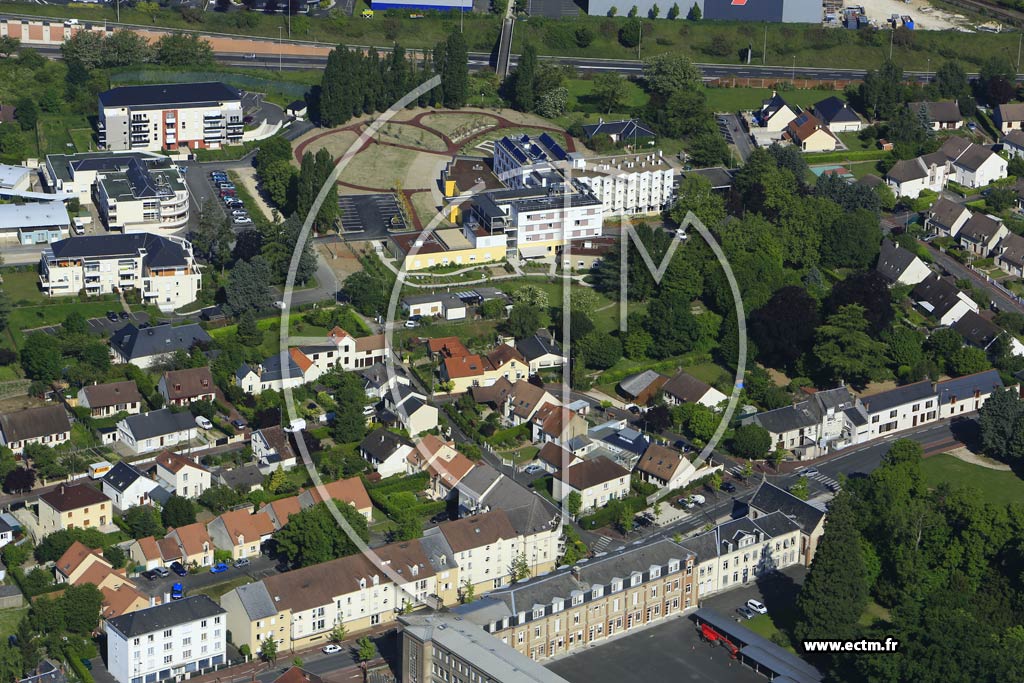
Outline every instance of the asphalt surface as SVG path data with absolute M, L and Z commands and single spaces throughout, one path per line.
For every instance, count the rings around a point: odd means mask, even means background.
M 743 163 L 745 163 L 753 151 L 753 144 L 738 115 L 731 113 L 724 113 L 717 116 L 720 130 L 725 137 L 727 142 L 733 144 L 736 148 L 740 156 Z
M 390 193 L 378 193 L 374 194 L 343 194 L 338 196 L 338 202 L 341 213 L 341 222 L 344 230 L 343 235 L 344 239 L 361 240 L 386 239 L 389 233 L 389 226 L 395 230 L 404 230 L 406 226 L 395 196 Z M 399 221 L 393 225 L 392 220 Z
M 1011 297 L 977 273 L 947 254 L 940 251 L 929 242 L 930 253 L 938 264 L 958 279 L 966 279 L 984 290 L 991 301 L 995 302 L 1001 311 L 1010 312 L 1024 313 L 1024 304 Z
M 162 596 L 170 593 L 174 583 L 181 583 L 187 596 L 198 590 L 237 579 L 241 576 L 248 576 L 255 581 L 277 573 L 274 567 L 277 562 L 263 555 L 259 557 L 251 558 L 249 567 L 235 568 L 229 564 L 227 571 L 216 574 L 211 573 L 207 567 L 197 573 L 180 577 L 172 572 L 167 577 L 150 580 L 140 577 L 135 580 L 136 585 L 140 591 L 148 596 Z

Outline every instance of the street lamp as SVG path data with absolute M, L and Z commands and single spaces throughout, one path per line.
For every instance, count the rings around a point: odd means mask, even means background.
M 795 55 L 793 55 L 792 80 L 794 87 L 795 85 Z
M 283 27 L 279 27 L 279 71 L 281 71 L 283 67 L 282 66 L 283 56 L 282 58 L 283 44 Z

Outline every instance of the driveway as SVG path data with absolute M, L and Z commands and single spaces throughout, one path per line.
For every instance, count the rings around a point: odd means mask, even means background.
M 753 147 L 749 135 L 746 131 L 740 118 L 735 114 L 727 113 L 729 114 L 717 114 L 716 116 L 720 130 L 728 143 L 733 144 L 744 163 L 746 162 L 753 150 Z
M 242 576 L 247 576 L 255 581 L 277 573 L 275 567 L 276 561 L 262 555 L 250 560 L 250 566 L 240 569 L 229 566 L 228 571 L 218 574 L 211 574 L 208 568 L 203 568 L 197 573 L 180 577 L 172 573 L 167 577 L 150 580 L 141 577 L 136 580 L 136 584 L 141 593 L 150 596 L 162 596 L 170 593 L 173 584 L 182 583 L 186 595 L 193 594 L 196 590 L 235 580 Z

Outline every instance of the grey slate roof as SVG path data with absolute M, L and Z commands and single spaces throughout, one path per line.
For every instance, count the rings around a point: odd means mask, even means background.
M 656 137 L 656 135 L 649 125 L 637 119 L 603 122 L 596 124 L 584 125 L 583 130 L 587 138 L 591 138 L 599 134 L 616 135 L 623 139 Z
M 680 371 L 665 383 L 662 388 L 663 392 L 674 397 L 681 402 L 698 402 L 711 388 L 709 385 L 687 373 L 683 371 Z
M 469 471 L 457 485 L 460 490 L 471 494 L 478 497 L 488 490 L 502 475 L 496 470 L 485 463 L 480 463 Z
M 937 102 L 911 102 L 907 104 L 908 109 L 915 117 L 924 105 L 929 121 L 943 123 L 951 123 L 960 121 L 962 117 L 957 102 L 953 101 L 939 101 Z
M 932 312 L 937 318 L 941 318 L 953 308 L 959 300 L 959 289 L 951 282 L 934 273 L 914 287 L 911 293 L 913 300 L 927 302 L 932 308 Z
M 241 487 L 249 488 L 253 486 L 262 485 L 264 476 L 255 463 L 247 463 L 237 467 L 226 469 L 222 469 L 218 471 L 216 476 L 221 483 L 234 489 Z M 280 456 L 277 456 L 276 460 L 280 461 Z
M 263 581 L 257 581 L 240 586 L 235 589 L 236 594 L 250 620 L 266 619 L 275 616 L 278 611 Z
M 959 235 L 962 238 L 966 238 L 974 242 L 983 243 L 987 243 L 993 239 L 1002 225 L 1002 221 L 997 218 L 981 213 L 975 213 L 971 217 L 961 228 Z
M 139 636 L 197 620 L 226 614 L 226 611 L 205 595 L 196 595 L 140 610 L 107 620 L 107 625 L 128 638 Z
M 913 159 L 897 161 L 887 172 L 886 177 L 900 183 L 925 178 L 928 174 L 926 167 L 919 157 Z
M 957 332 L 970 344 L 985 349 L 1003 332 L 998 326 L 971 310 L 951 326 Z
M 869 413 L 875 413 L 888 410 L 916 401 L 922 401 L 934 397 L 935 393 L 930 379 L 899 387 L 870 396 L 862 397 L 861 401 Z
M 619 386 L 624 392 L 632 396 L 638 396 L 651 385 L 659 380 L 663 381 L 667 378 L 653 370 L 647 370 L 640 373 L 634 374 L 627 377 L 620 381 Z
M 70 431 L 71 427 L 66 411 L 62 405 L 51 405 L 42 407 L 27 409 L 11 413 L 0 414 L 0 428 L 8 442 L 41 437 Z
M 550 527 L 551 523 L 559 513 L 559 509 L 539 496 L 535 495 L 516 482 L 500 474 L 500 478 L 483 499 L 483 503 L 493 510 L 504 510 L 512 526 L 518 534 L 525 535 L 536 533 Z M 471 473 L 481 466 L 475 466 Z
M 815 425 L 818 421 L 807 408 L 804 402 L 796 405 L 786 406 L 757 414 L 752 418 L 754 422 L 773 434 L 779 434 Z
M 123 492 L 137 480 L 145 476 L 139 469 L 132 465 L 123 461 L 119 461 L 114 467 L 103 476 L 103 481 L 119 492 Z
M 843 100 L 835 96 L 831 96 L 814 104 L 813 108 L 814 114 L 828 126 L 835 122 L 860 122 L 859 118 L 852 108 Z
M 809 533 L 817 527 L 825 516 L 825 512 L 794 496 L 790 493 L 764 480 L 750 501 L 749 506 L 754 509 L 766 515 L 778 511 L 794 521 L 801 528 L 804 533 Z
M 944 228 L 948 231 L 967 209 L 963 205 L 949 199 L 944 196 L 940 196 L 932 206 L 929 212 L 929 220 Z
M 403 445 L 412 446 L 412 443 L 405 437 L 382 428 L 375 430 L 365 437 L 359 446 L 360 450 L 368 454 L 377 461 L 384 461 L 399 448 Z
M 917 258 L 914 253 L 897 245 L 888 239 L 882 240 L 879 257 L 875 270 L 891 282 L 896 282 Z
M 165 408 L 155 411 L 129 416 L 124 419 L 135 438 L 139 440 L 183 431 L 196 427 L 195 419 L 189 411 L 174 413 Z
M 941 404 L 947 404 L 952 400 L 963 400 L 974 397 L 976 392 L 986 396 L 996 388 L 1003 388 L 1003 383 L 997 370 L 993 369 L 982 372 L 936 383 L 936 390 Z
M 225 101 L 239 100 L 242 94 L 236 89 L 221 82 L 204 82 L 202 83 L 175 83 L 116 87 L 99 95 L 100 104 L 105 107 L 130 107 L 139 108 L 154 107 L 158 105 L 188 105 L 197 106 L 205 104 L 213 106 Z
M 130 323 L 113 334 L 110 341 L 111 346 L 117 348 L 129 361 L 152 356 L 172 353 L 179 350 L 187 351 L 197 343 L 209 343 L 211 339 L 207 332 L 196 323 L 179 326 L 161 325 L 140 330 Z
M 562 355 L 561 350 L 557 343 L 549 337 L 538 334 L 533 335 L 533 336 L 516 341 L 515 347 L 528 362 L 548 354 L 558 355 Z
M 185 266 L 189 260 L 184 249 L 180 244 L 165 237 L 148 233 L 136 233 L 132 234 L 108 234 L 76 237 L 53 242 L 49 247 L 56 258 L 89 257 L 111 257 L 123 256 L 131 258 L 137 258 L 141 249 L 146 252 L 143 262 L 150 267 Z

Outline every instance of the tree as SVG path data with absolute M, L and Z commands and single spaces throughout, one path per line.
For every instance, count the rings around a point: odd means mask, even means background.
M 266 260 L 261 256 L 256 256 L 249 262 L 241 261 L 236 263 L 229 274 L 225 287 L 226 309 L 233 315 L 240 315 L 248 310 L 258 312 L 270 308 L 271 298 L 269 287 L 271 280 L 271 272 Z
M 759 360 L 769 367 L 784 369 L 792 368 L 801 357 L 813 348 L 815 331 L 820 323 L 817 301 L 802 287 L 790 286 L 778 290 L 765 305 L 750 314 L 747 329 L 757 348 Z
M 696 22 L 702 20 L 702 13 L 699 5 L 695 2 L 688 12 L 687 16 L 687 20 Z
M 471 604 L 475 599 L 475 586 L 467 578 L 461 586 L 459 598 L 461 604 Z
M 871 338 L 864 308 L 856 304 L 840 307 L 837 313 L 830 316 L 817 330 L 814 353 L 831 380 L 836 381 L 842 380 L 860 387 L 882 376 L 886 362 L 884 344 Z
M 797 597 L 797 619 L 795 633 L 797 641 L 826 638 L 853 638 L 859 631 L 857 624 L 868 602 L 870 588 L 863 552 L 863 540 L 858 529 L 857 514 L 851 494 L 843 491 L 831 502 L 824 533 L 818 544 L 810 571 Z
M 103 58 L 104 66 L 119 67 L 137 65 L 149 61 L 152 57 L 152 50 L 147 40 L 140 34 L 130 30 L 117 30 L 106 38 L 103 44 Z
M 35 483 L 36 479 L 36 473 L 33 469 L 21 467 L 16 467 L 8 472 L 4 477 L 3 490 L 7 493 L 17 493 L 31 490 Z
M 198 499 L 199 503 L 208 509 L 215 515 L 219 515 L 231 508 L 239 503 L 240 499 L 239 493 L 229 486 L 215 484 L 201 493 Z
M 259 654 L 264 660 L 276 665 L 276 662 L 278 651 L 276 639 L 273 636 L 262 639 L 260 642 Z
M 886 60 L 878 70 L 869 70 L 865 76 L 864 80 L 860 87 L 861 99 L 869 109 L 873 119 L 890 119 L 902 105 L 904 100 L 903 75 L 902 69 L 890 60 Z
M 25 131 L 34 130 L 36 126 L 39 116 L 39 107 L 32 98 L 25 96 L 18 100 L 16 107 L 15 117 L 21 129 Z
M 345 626 L 342 624 L 337 624 L 332 630 L 329 635 L 329 638 L 332 643 L 338 644 L 344 641 L 347 636 L 347 632 Z
M 275 135 L 261 142 L 254 158 L 254 164 L 257 171 L 262 171 L 273 163 L 281 161 L 286 162 L 290 162 L 292 155 L 292 149 L 289 141 L 280 135 Z
M 123 520 L 132 538 L 139 539 L 149 536 L 160 535 L 163 531 L 160 515 L 152 506 L 135 506 L 126 511 L 123 516 Z
M 320 381 L 326 386 L 336 402 L 335 417 L 332 427 L 332 431 L 338 443 L 346 443 L 362 439 L 366 430 L 366 420 L 362 413 L 366 398 L 359 375 L 335 367 L 327 374 L 321 377 Z
M 453 31 L 444 42 L 443 61 L 435 66 L 442 78 L 443 103 L 446 108 L 460 108 L 466 105 L 468 97 L 468 50 L 465 38 L 461 32 Z
M 676 20 L 680 14 L 680 9 L 678 3 L 673 3 L 668 12 L 666 17 L 670 20 Z
M 944 327 L 933 331 L 924 344 L 924 349 L 936 363 L 941 368 L 945 368 L 949 358 L 958 350 L 963 346 L 963 339 L 957 331 L 951 328 Z
M 955 377 L 973 374 L 989 369 L 991 365 L 984 350 L 976 347 L 963 346 L 952 353 L 947 360 L 946 367 L 949 374 Z
M 651 19 L 657 19 L 660 14 L 660 8 L 656 3 L 652 5 L 652 6 L 648 12 L 648 17 Z
M 67 629 L 71 632 L 86 636 L 95 631 L 99 623 L 100 609 L 103 599 L 103 595 L 95 585 L 90 583 L 83 583 L 78 585 L 72 585 L 65 588 L 60 600 L 62 604 Z
M 204 211 L 197 228 L 190 236 L 196 254 L 218 268 L 223 268 L 228 265 L 231 255 L 231 245 L 234 240 L 234 235 L 224 213 L 212 208 L 208 211 Z
M 821 245 L 821 264 L 831 267 L 846 267 L 864 269 L 871 267 L 877 259 L 880 247 L 881 233 L 877 215 L 866 209 L 857 209 L 846 215 L 824 233 Z
M 524 550 L 514 557 L 509 568 L 509 572 L 512 583 L 517 583 L 522 580 L 529 578 L 532 572 Z
M 588 26 L 580 26 L 575 29 L 574 34 L 576 45 L 581 48 L 587 48 L 593 41 L 594 37 L 594 33 Z
M 621 343 L 617 337 L 611 337 L 604 333 L 594 331 L 579 339 L 574 343 L 574 350 L 578 358 L 582 360 L 587 367 L 598 370 L 608 369 L 621 359 L 623 352 Z
M 505 326 L 509 334 L 518 339 L 530 337 L 536 333 L 544 324 L 542 311 L 535 306 L 524 303 L 515 303 L 511 310 Z
M 980 71 L 980 78 L 982 86 L 982 91 L 989 104 L 993 106 L 1004 104 L 1014 97 L 1015 88 L 1016 70 L 1004 53 L 990 58 L 982 64 Z
M 154 45 L 154 61 L 159 64 L 167 66 L 188 66 L 196 68 L 208 67 L 214 65 L 214 56 L 212 46 L 210 42 L 197 34 L 189 33 L 174 33 L 164 35 L 157 40 Z
M 970 87 L 967 74 L 960 62 L 956 60 L 948 60 L 938 67 L 935 74 L 934 83 L 938 99 L 950 99 L 958 101 L 970 97 Z
M 21 680 L 25 673 L 20 649 L 5 642 L 6 643 L 0 644 L 0 679 L 7 681 L 14 681 Z
M 648 89 L 667 98 L 681 91 L 694 91 L 699 89 L 703 83 L 700 71 L 689 59 L 679 52 L 665 52 L 644 60 L 643 65 L 643 77 Z
M 39 443 L 29 443 L 24 448 L 24 457 L 31 462 L 37 474 L 44 479 L 60 479 L 66 477 L 69 473 L 68 469 L 56 451 L 52 448 Z
M 853 274 L 834 286 L 832 292 L 825 304 L 825 311 L 829 314 L 835 313 L 844 305 L 855 304 L 862 306 L 868 324 L 868 330 L 871 335 L 878 335 L 891 324 L 895 316 L 892 305 L 892 296 L 887 280 L 874 270 Z
M 35 332 L 27 336 L 20 352 L 20 364 L 28 379 L 49 381 L 59 378 L 62 370 L 62 351 L 60 341 L 54 336 L 39 332 Z
M 344 281 L 343 290 L 351 303 L 357 310 L 366 315 L 376 315 L 386 310 L 389 284 L 366 271 L 360 271 L 348 276 Z
M 996 388 L 979 410 L 978 420 L 984 452 L 992 456 L 1007 461 L 1019 459 L 1024 456 L 1024 404 L 1017 393 L 1011 389 Z
M 168 498 L 161 511 L 161 520 L 164 527 L 171 527 L 176 528 L 195 523 L 196 519 L 196 513 L 194 505 L 191 500 L 177 495 L 173 495 Z
M 802 476 L 798 478 L 796 482 L 789 487 L 789 492 L 796 497 L 802 500 L 807 500 L 809 496 L 809 482 L 807 477 Z
M 616 72 L 603 72 L 594 77 L 594 85 L 592 93 L 600 108 L 609 113 L 622 105 L 626 95 L 626 80 Z
M 239 318 L 236 332 L 239 342 L 248 347 L 258 347 L 262 342 L 264 335 L 263 331 L 258 327 L 255 315 L 252 310 L 246 310 Z
M 640 20 L 634 16 L 636 14 L 631 14 L 618 33 L 619 42 L 625 47 L 630 48 L 637 47 L 640 43 L 642 31 L 642 25 Z M 635 5 L 631 12 L 636 12 Z
M 357 657 L 360 662 L 366 662 L 378 657 L 377 647 L 369 637 L 364 636 L 357 640 Z
M 582 507 L 582 497 L 578 491 L 571 491 L 567 497 L 567 510 L 570 516 L 574 519 L 576 519 L 581 511 Z
M 699 166 L 712 166 L 727 163 L 729 158 L 729 151 L 724 139 L 721 135 L 710 131 L 703 131 L 694 136 L 690 141 L 687 151 L 692 162 Z
M 732 441 L 732 449 L 740 456 L 751 460 L 763 458 L 771 447 L 771 436 L 768 431 L 758 425 L 750 424 L 736 427 Z
M 651 301 L 644 327 L 656 342 L 651 347 L 650 352 L 654 358 L 665 358 L 690 351 L 700 339 L 700 327 L 691 311 L 690 302 L 666 292 Z
M 568 105 L 569 95 L 568 89 L 562 86 L 545 91 L 538 99 L 536 109 L 537 113 L 546 118 L 556 118 L 563 115 L 566 111 Z
M 103 556 L 113 567 L 118 568 L 123 567 L 127 559 L 127 555 L 122 548 L 116 545 L 109 545 L 103 551 Z
M 537 65 L 537 49 L 532 43 L 528 43 L 524 46 L 518 62 L 513 84 L 513 105 L 517 110 L 526 112 L 533 111 L 535 104 L 536 87 L 535 80 Z
M 303 567 L 324 562 L 358 552 L 358 548 L 346 533 L 339 533 L 338 525 L 324 502 L 290 516 L 287 526 L 275 534 L 280 554 L 294 567 Z M 343 517 L 364 542 L 369 538 L 365 519 L 352 505 L 338 501 L 337 506 Z

